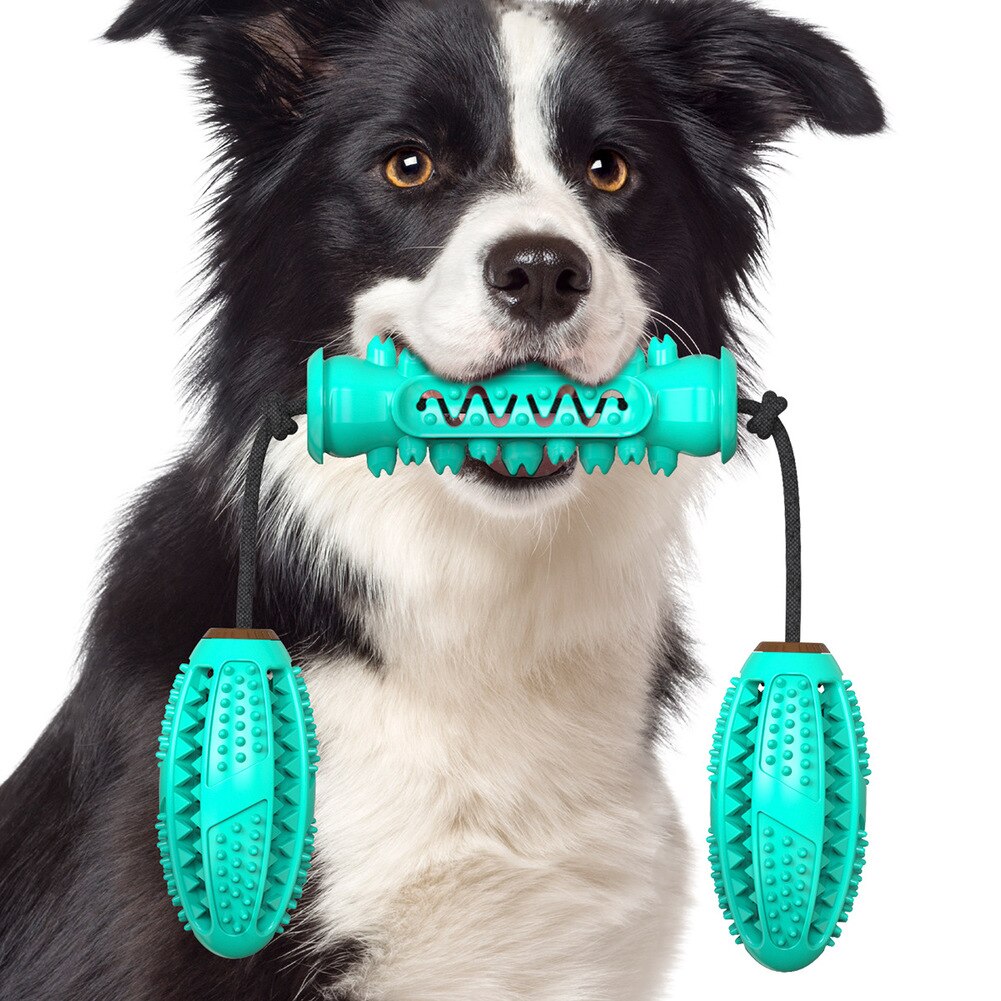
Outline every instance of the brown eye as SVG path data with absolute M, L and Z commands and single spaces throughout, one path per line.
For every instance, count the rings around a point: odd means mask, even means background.
M 384 166 L 384 172 L 388 181 L 397 188 L 411 188 L 423 185 L 429 180 L 433 172 L 434 166 L 430 156 L 422 150 L 415 148 L 403 148 L 393 153 L 386 162 Z
M 603 192 L 614 193 L 622 189 L 629 177 L 629 168 L 624 158 L 614 150 L 602 148 L 597 150 L 593 153 L 588 171 L 588 178 L 592 186 Z

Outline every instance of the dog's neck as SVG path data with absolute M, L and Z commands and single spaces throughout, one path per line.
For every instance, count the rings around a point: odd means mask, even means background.
M 701 474 L 693 463 L 666 481 L 643 468 L 615 465 L 608 476 L 579 477 L 580 489 L 570 500 L 530 514 L 502 516 L 479 508 L 463 493 L 469 488 L 434 474 L 428 467 L 398 467 L 392 477 L 373 478 L 362 460 L 329 460 L 322 468 L 310 462 L 295 438 L 274 446 L 268 462 L 263 539 L 270 553 L 293 558 L 311 577 L 328 574 L 333 587 L 339 561 L 346 560 L 372 582 L 374 602 L 366 623 L 381 657 L 425 687 L 446 676 L 448 690 L 455 693 L 458 679 L 503 684 L 522 675 L 561 669 L 561 665 L 631 660 L 645 664 L 671 602 L 664 585 L 664 554 L 685 545 L 684 506 Z

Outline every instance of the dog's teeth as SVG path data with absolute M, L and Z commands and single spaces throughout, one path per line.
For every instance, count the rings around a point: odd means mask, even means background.
M 639 437 L 633 437 L 619 441 L 618 448 L 618 453 L 621 460 L 624 464 L 634 463 L 639 464 L 643 460 L 646 450 L 646 445 L 644 440 Z
M 615 459 L 615 446 L 611 443 L 595 441 L 583 442 L 579 450 L 580 462 L 586 472 L 591 473 L 596 467 L 603 473 L 607 473 Z
M 450 442 L 437 442 L 430 445 L 429 452 L 432 465 L 439 474 L 443 473 L 445 469 L 449 469 L 454 473 L 458 473 L 462 468 L 465 457 L 465 447 L 461 444 Z
M 405 464 L 421 464 L 427 455 L 428 449 L 427 442 L 421 439 L 408 436 L 401 438 L 398 444 L 398 448 L 401 461 Z
M 663 446 L 650 446 L 648 450 L 648 461 L 652 472 L 656 474 L 662 472 L 666 475 L 673 473 L 678 463 L 678 453 L 671 449 Z
M 496 460 L 499 449 L 498 441 L 486 439 L 472 439 L 469 444 L 468 450 L 471 457 L 479 460 L 487 464 L 491 464 Z
M 554 465 L 558 465 L 569 460 L 574 454 L 576 447 L 575 442 L 571 439 L 552 439 L 547 443 L 546 448 L 547 453 L 550 460 Z

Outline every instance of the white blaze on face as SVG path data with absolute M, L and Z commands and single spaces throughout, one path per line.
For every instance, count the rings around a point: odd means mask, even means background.
M 482 274 L 488 250 L 505 238 L 521 233 L 564 238 L 576 243 L 591 261 L 592 290 L 573 317 L 553 328 L 539 354 L 546 363 L 561 367 L 580 380 L 598 381 L 615 373 L 639 344 L 649 316 L 638 283 L 626 260 L 595 223 L 579 188 L 567 182 L 553 158 L 554 124 L 549 85 L 563 64 L 573 60 L 573 50 L 546 12 L 525 8 L 504 12 L 499 23 L 500 59 L 510 100 L 509 122 L 515 165 L 514 183 L 499 177 L 495 188 L 469 207 L 423 280 L 389 279 L 374 286 L 356 299 L 353 329 L 356 349 L 361 350 L 371 337 L 399 330 L 426 361 L 442 375 L 458 379 L 503 365 L 516 332 L 513 323 L 491 299 Z M 581 185 L 585 184 L 586 164 L 580 164 Z
M 511 98 L 510 124 L 518 179 L 523 189 L 538 203 L 545 194 L 553 195 L 561 202 L 570 202 L 574 200 L 552 158 L 554 136 L 551 108 L 546 107 L 547 91 L 564 56 L 565 42 L 549 20 L 530 11 L 517 10 L 506 13 L 501 20 L 500 35 Z M 569 208 L 574 215 L 579 206 L 574 205 Z

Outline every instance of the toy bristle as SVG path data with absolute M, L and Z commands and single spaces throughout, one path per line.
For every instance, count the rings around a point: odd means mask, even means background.
M 721 771 L 723 776 L 724 824 L 718 840 L 711 832 L 709 837 L 712 874 L 724 917 L 731 922 L 730 931 L 740 941 L 739 928 L 734 920 L 737 915 L 742 921 L 760 932 L 760 919 L 754 888 L 751 836 L 751 768 L 755 748 L 753 736 L 758 724 L 759 697 L 755 686 L 742 685 L 736 678 L 728 692 L 716 729 L 710 767 L 711 781 L 716 781 Z M 729 870 L 731 889 L 729 894 L 724 887 L 723 864 L 724 858 Z M 724 740 L 732 716 L 733 720 L 729 740 Z
M 821 699 L 825 738 L 824 747 L 826 776 L 824 856 L 828 861 L 821 872 L 821 880 L 810 934 L 812 944 L 831 946 L 841 934 L 841 924 L 847 920 L 858 892 L 868 844 L 863 818 L 858 817 L 851 786 L 856 769 L 866 783 L 870 774 L 868 748 L 858 702 L 850 681 L 826 687 Z
M 204 721 L 210 681 L 203 671 L 188 677 L 189 665 L 185 663 L 173 683 L 162 724 L 157 755 L 162 769 L 175 733 L 172 764 L 173 786 L 172 836 L 176 846 L 174 854 L 180 865 L 180 872 L 175 874 L 168 837 L 168 816 L 161 799 L 161 810 L 157 817 L 158 847 L 165 880 L 173 904 L 179 908 L 178 918 L 188 931 L 195 924 L 201 927 L 208 913 L 208 902 L 205 882 L 201 840 L 198 834 L 198 814 L 200 802 Z M 178 889 L 179 881 L 185 886 L 184 907 Z

